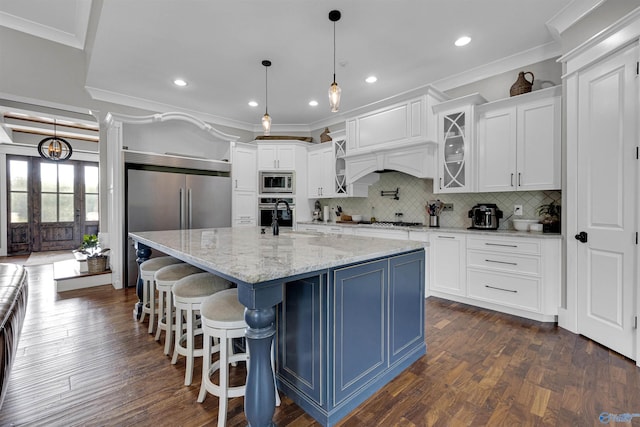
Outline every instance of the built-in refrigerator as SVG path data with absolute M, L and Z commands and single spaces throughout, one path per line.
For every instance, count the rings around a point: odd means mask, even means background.
M 227 227 L 231 227 L 231 182 L 229 165 L 202 161 L 184 159 L 177 164 L 166 165 L 166 157 L 157 156 L 152 159 L 145 159 L 143 164 L 140 157 L 129 156 L 134 162 L 125 162 L 126 212 L 126 227 L 125 234 L 127 247 L 124 252 L 127 257 L 125 264 L 124 279 L 127 286 L 136 286 L 137 274 L 136 252 L 132 240 L 127 236 L 130 231 L 146 231 Z

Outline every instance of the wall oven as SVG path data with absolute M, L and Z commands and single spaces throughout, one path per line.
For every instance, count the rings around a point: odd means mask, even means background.
M 294 194 L 294 172 L 259 172 L 260 182 L 260 194 L 271 193 Z
M 291 214 L 287 213 L 286 205 L 283 203 L 279 203 L 277 212 L 278 218 L 278 224 L 280 228 L 293 228 L 295 221 L 295 213 L 294 198 L 259 198 L 259 225 L 262 227 L 270 227 L 272 223 L 272 217 L 276 201 L 279 200 L 285 200 L 289 205 L 291 210 Z

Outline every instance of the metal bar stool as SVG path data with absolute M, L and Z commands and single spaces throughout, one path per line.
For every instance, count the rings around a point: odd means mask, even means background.
M 139 322 L 143 322 L 146 314 L 149 314 L 149 326 L 148 330 L 149 334 L 153 334 L 154 326 L 156 321 L 155 317 L 156 313 L 155 282 L 154 276 L 157 270 L 166 266 L 181 263 L 179 259 L 174 258 L 170 256 L 163 256 L 150 259 L 144 262 L 140 266 L 140 276 L 143 283 L 143 289 L 142 310 Z
M 204 351 L 195 347 L 195 337 L 202 334 L 202 328 L 198 326 L 196 316 L 200 310 L 201 303 L 209 296 L 232 287 L 232 282 L 210 273 L 205 272 L 190 275 L 177 281 L 172 288 L 176 319 L 174 351 L 171 363 L 176 365 L 179 354 L 186 357 L 185 385 L 189 386 L 192 382 L 194 362 L 194 357 L 202 357 Z M 186 318 L 186 326 L 182 320 Z
M 208 392 L 219 397 L 218 427 L 223 427 L 226 423 L 228 399 L 245 395 L 246 381 L 242 386 L 229 387 L 229 364 L 235 364 L 240 361 L 245 361 L 249 370 L 249 361 L 248 346 L 245 353 L 232 353 L 232 339 L 244 337 L 247 325 L 244 319 L 244 307 L 238 300 L 238 292 L 235 288 L 218 292 L 204 299 L 200 308 L 203 333 L 203 354 L 202 379 L 201 386 L 197 401 L 202 403 Z M 219 360 L 211 364 L 211 354 L 216 351 L 212 341 L 215 337 L 219 339 Z M 212 376 L 219 369 L 219 384 L 213 383 Z M 281 405 L 277 389 L 275 393 L 277 406 Z
M 192 274 L 201 273 L 204 271 L 187 263 L 182 263 L 163 267 L 156 272 L 154 277 L 159 296 L 158 299 L 158 319 L 155 340 L 159 342 L 161 332 L 165 330 L 165 339 L 164 354 L 169 355 L 171 350 L 173 338 L 173 309 L 172 286 L 179 280 Z

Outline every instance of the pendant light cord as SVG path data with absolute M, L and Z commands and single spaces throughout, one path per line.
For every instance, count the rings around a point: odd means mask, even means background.
M 334 20 L 333 22 L 334 26 L 333 33 L 333 83 L 335 83 L 336 77 L 335 79 L 336 74 L 335 70 L 336 66 L 336 37 L 335 33 L 336 25 Z
M 268 76 L 267 78 L 268 70 L 268 66 L 265 66 L 265 114 L 268 114 Z

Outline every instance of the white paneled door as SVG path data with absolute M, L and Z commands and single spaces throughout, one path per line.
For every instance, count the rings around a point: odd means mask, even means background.
M 638 58 L 638 44 L 634 43 L 581 73 L 579 78 L 578 123 L 578 214 L 577 222 L 579 234 L 574 237 L 579 240 L 577 257 L 578 283 L 578 328 L 580 333 L 628 357 L 635 359 L 635 309 L 637 230 L 636 208 L 638 188 L 636 149 L 637 144 L 638 88 L 636 69 Z

